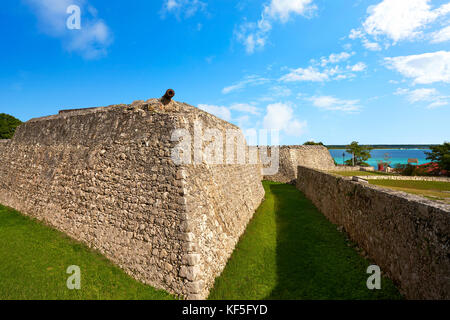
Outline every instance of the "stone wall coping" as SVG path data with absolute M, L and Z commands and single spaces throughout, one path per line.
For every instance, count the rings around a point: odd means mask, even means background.
M 324 146 L 320 146 L 320 145 L 315 146 L 303 145 L 283 145 L 279 147 L 283 149 L 328 149 Z
M 225 124 L 229 127 L 240 129 L 237 126 L 213 115 L 203 110 L 183 102 L 179 102 L 174 100 L 169 104 L 165 106 L 161 103 L 159 99 L 152 98 L 145 101 L 141 99 L 130 104 L 118 104 L 106 106 L 72 109 L 68 109 L 60 110 L 58 114 L 41 117 L 33 118 L 25 122 L 34 122 L 51 120 L 62 119 L 66 119 L 72 117 L 115 111 L 119 109 L 132 110 L 140 109 L 147 111 L 149 106 L 153 109 L 156 107 L 157 111 L 155 110 L 158 114 L 176 114 L 191 115 L 202 114 L 214 118 L 223 124 Z
M 388 194 L 394 197 L 400 198 L 404 200 L 417 202 L 421 204 L 439 209 L 444 211 L 450 214 L 450 205 L 434 201 L 421 196 L 391 189 L 375 185 L 359 182 L 354 181 L 352 177 L 345 177 L 332 174 L 323 170 L 319 170 L 303 166 L 298 166 L 298 168 L 307 169 L 333 177 L 337 180 L 343 180 L 360 185 L 364 188 L 370 188 L 383 193 Z M 367 177 L 357 176 L 360 178 L 367 179 Z M 369 176 L 369 180 L 372 176 Z
M 398 286 L 402 294 L 408 299 L 450 299 L 450 286 L 448 280 L 450 265 L 448 258 L 450 223 L 450 205 L 433 201 L 420 196 L 365 183 L 351 181 L 355 177 L 344 177 L 302 166 L 298 166 L 298 175 L 296 187 L 305 194 L 322 213 L 333 223 L 342 227 L 352 240 L 362 248 L 369 258 L 379 266 Z
M 343 171 L 341 172 L 350 171 L 361 171 L 361 167 L 359 166 L 334 166 L 336 167 L 328 171 Z
M 171 156 L 175 142 L 172 138 L 173 130 L 182 129 L 193 135 L 197 127 L 217 129 L 223 135 L 229 130 L 240 130 L 237 126 L 193 106 L 173 100 L 164 106 L 158 98 L 145 101 L 139 100 L 127 105 L 80 109 L 63 110 L 58 114 L 30 120 L 17 128 L 13 139 L 0 141 L 0 199 L 1 203 L 42 221 L 97 250 L 137 280 L 187 299 L 206 299 L 215 279 L 223 270 L 239 239 L 264 197 L 259 164 L 241 164 L 175 163 Z
M 414 181 L 429 181 L 446 182 L 450 182 L 450 177 L 436 177 L 416 176 L 393 176 L 389 175 L 383 176 L 382 175 L 378 176 L 370 176 L 358 175 L 358 177 L 363 179 L 370 180 L 393 180 Z
M 127 105 L 116 105 L 112 106 L 100 107 L 88 108 L 80 109 L 66 110 L 62 110 L 65 111 L 57 114 L 41 117 L 33 118 L 27 121 L 28 122 L 35 122 L 59 119 L 71 117 L 104 112 L 112 111 L 113 106 L 114 107 L 124 107 Z
M 300 145 L 279 145 L 275 146 L 271 145 L 251 145 L 248 147 L 254 148 L 258 148 L 265 147 L 270 148 L 277 147 L 281 149 L 321 149 L 325 148 L 326 150 L 326 147 L 322 146 L 312 146 L 306 145 L 308 146 Z

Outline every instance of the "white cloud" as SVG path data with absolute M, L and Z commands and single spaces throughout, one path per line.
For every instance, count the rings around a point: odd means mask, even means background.
M 242 128 L 247 127 L 245 126 L 249 123 L 249 119 L 250 119 L 248 115 L 243 115 L 235 119 L 235 123 L 236 122 L 238 127 Z
M 238 32 L 236 32 L 236 36 L 238 40 L 244 44 L 247 53 L 250 54 L 254 53 L 255 50 L 259 48 L 263 48 L 266 44 L 267 40 L 266 34 L 264 33 L 259 31 L 252 33 L 247 34 L 247 30 L 252 29 L 252 24 L 244 24 L 246 25 L 241 25 L 241 30 Z
M 296 119 L 294 119 L 290 121 L 284 129 L 285 133 L 290 136 L 297 137 L 301 136 L 305 133 L 307 126 L 307 121 L 300 121 Z
M 287 74 L 281 77 L 279 81 L 290 82 L 300 82 L 304 81 L 315 82 L 323 82 L 333 80 L 341 80 L 356 77 L 352 72 L 362 72 L 367 68 L 366 64 L 362 62 L 352 65 L 347 64 L 346 68 L 338 65 L 335 65 L 324 68 L 322 67 L 331 64 L 340 62 L 350 58 L 351 54 L 339 54 L 335 55 L 331 55 L 328 57 L 321 57 L 320 62 L 321 70 L 314 60 L 312 62 L 314 66 L 310 66 L 306 68 L 301 68 L 293 69 Z
M 381 47 L 378 43 L 374 42 L 372 42 L 364 38 L 365 39 L 362 39 L 363 46 L 367 49 L 371 51 L 381 51 Z
M 175 15 L 178 19 L 182 17 L 189 18 L 193 16 L 198 12 L 205 12 L 208 5 L 204 2 L 199 0 L 165 0 L 161 12 L 161 17 L 164 19 L 167 13 Z
M 37 15 L 40 29 L 46 33 L 53 36 L 61 36 L 66 30 L 66 20 L 69 15 L 66 12 L 67 8 L 72 4 L 76 5 L 81 6 L 82 2 L 81 1 L 61 0 L 25 0 L 25 3 L 30 6 L 35 14 Z
M 310 66 L 308 68 L 304 69 L 305 68 L 300 68 L 292 70 L 291 72 L 285 75 L 280 79 L 281 81 L 290 82 L 306 81 L 317 82 L 321 82 L 329 80 L 329 77 L 327 73 L 321 72 L 315 68 Z
M 312 4 L 313 0 L 271 0 L 269 4 L 263 5 L 263 9 L 261 14 L 261 18 L 256 22 L 245 22 L 238 27 L 235 31 L 235 35 L 238 41 L 244 45 L 248 54 L 253 54 L 255 50 L 264 48 L 268 40 L 269 33 L 272 29 L 273 23 L 278 21 L 285 24 L 293 15 L 305 15 L 312 12 L 316 7 Z
M 311 101 L 315 107 L 319 108 L 319 109 L 335 111 L 340 111 L 352 113 L 356 112 L 360 110 L 359 100 L 345 100 L 336 98 L 332 96 L 314 96 L 306 99 Z
M 292 95 L 292 90 L 289 88 L 285 86 L 281 85 L 277 85 L 270 87 L 268 91 L 264 95 L 259 98 L 258 97 L 258 101 L 263 102 L 272 102 L 280 99 L 281 98 L 283 99 L 288 97 Z
M 180 2 L 179 4 L 176 0 L 168 0 L 165 2 L 165 6 L 168 11 L 171 11 L 180 6 Z
M 437 90 L 433 88 L 425 88 L 413 90 L 399 88 L 395 93 L 395 94 L 400 95 L 406 95 L 408 96 L 408 100 L 413 103 L 421 101 L 426 101 L 433 97 L 437 95 Z
M 296 137 L 302 135 L 307 127 L 307 121 L 302 121 L 295 117 L 293 108 L 291 104 L 281 103 L 274 103 L 268 105 L 262 121 L 263 128 L 269 130 L 279 130 L 287 135 Z M 234 103 L 230 107 L 206 104 L 199 104 L 198 108 L 214 115 L 226 121 L 231 121 L 235 123 L 240 127 L 246 127 L 250 122 L 255 126 L 254 116 L 261 116 L 262 112 L 258 108 L 251 104 L 243 103 Z M 261 125 L 261 121 L 256 121 L 257 126 Z M 232 114 L 232 110 L 241 114 Z
M 91 6 L 84 0 L 25 0 L 25 2 L 32 10 L 37 17 L 40 29 L 45 33 L 53 37 L 61 39 L 64 48 L 70 52 L 75 52 L 87 59 L 94 59 L 107 55 L 107 49 L 113 40 L 112 34 L 105 22 L 97 17 L 97 10 Z M 66 22 L 69 15 L 66 11 L 70 5 L 78 5 L 81 9 L 81 30 L 69 30 L 66 26 Z
M 348 66 L 348 70 L 349 69 L 354 72 L 360 72 L 366 70 L 367 66 L 365 63 L 361 62 L 358 63 L 352 66 Z
M 350 31 L 349 38 L 353 40 L 357 39 L 361 39 L 363 46 L 367 49 L 371 51 L 379 51 L 381 50 L 381 46 L 376 42 L 369 41 L 366 36 L 366 35 L 363 31 L 355 29 L 353 29 Z
M 450 26 L 448 26 L 444 28 L 431 34 L 432 39 L 431 40 L 432 43 L 440 43 L 450 41 Z
M 275 20 L 279 20 L 284 23 L 288 21 L 292 15 L 302 15 L 315 8 L 312 4 L 313 0 L 271 0 L 270 4 L 264 6 L 264 15 L 271 18 Z
M 353 74 L 341 74 L 337 75 L 334 79 L 335 80 L 343 80 L 355 77 L 355 75 Z
M 67 44 L 67 49 L 70 51 L 78 52 L 82 54 L 86 59 L 94 59 L 106 55 L 107 53 L 106 47 L 108 46 L 111 41 L 111 37 L 110 32 L 106 24 L 101 21 L 96 22 L 85 25 L 78 36 L 72 38 Z
M 414 40 L 424 38 L 424 33 L 429 26 L 439 18 L 444 17 L 450 12 L 450 3 L 445 4 L 437 8 L 433 9 L 430 4 L 431 0 L 384 0 L 368 8 L 368 16 L 360 29 L 352 29 L 348 38 L 354 39 L 358 38 L 362 39 L 363 45 L 370 50 L 381 50 L 381 46 L 376 42 L 387 40 L 386 46 L 393 45 L 400 41 L 407 40 Z M 371 36 L 375 41 L 368 40 L 366 36 Z
M 434 102 L 433 102 L 427 106 L 428 109 L 432 109 L 444 106 L 449 105 L 450 103 L 449 101 L 439 100 Z
M 408 78 L 412 78 L 415 84 L 429 84 L 439 82 L 450 83 L 450 52 L 446 51 L 437 51 L 439 52 L 426 53 L 418 55 L 403 56 L 388 58 L 384 58 L 388 68 L 395 70 Z
M 199 103 L 198 108 L 203 110 L 216 116 L 224 120 L 229 121 L 232 119 L 230 110 L 226 107 L 206 104 L 200 104 Z
M 231 92 L 242 89 L 249 85 L 257 85 L 261 84 L 266 83 L 270 80 L 256 75 L 250 75 L 252 76 L 248 76 L 242 80 L 230 86 L 228 86 L 222 89 L 222 93 L 225 94 L 231 93 Z
M 233 110 L 241 112 L 248 113 L 254 115 L 260 115 L 261 112 L 260 111 L 256 106 L 250 104 L 244 103 L 235 103 L 230 106 L 230 109 Z
M 360 38 L 362 38 L 364 35 L 362 31 L 361 30 L 353 29 L 350 31 L 349 38 L 353 40 Z
M 282 103 L 275 103 L 267 106 L 267 111 L 265 116 L 263 120 L 263 125 L 265 129 L 270 130 L 278 130 L 283 132 L 290 136 L 301 136 L 304 132 L 307 126 L 307 122 L 295 118 L 293 109 L 290 105 Z
M 270 96 L 273 97 L 281 98 L 285 98 L 291 95 L 292 94 L 292 90 L 284 86 L 274 86 L 269 89 L 270 91 Z
M 328 64 L 334 64 L 347 60 L 356 53 L 352 52 L 353 53 L 343 52 L 342 52 L 338 54 L 331 54 L 327 57 L 323 57 L 320 59 L 322 68 Z
M 369 7 L 368 11 L 370 15 L 363 24 L 364 29 L 367 34 L 374 36 L 386 35 L 395 42 L 401 40 L 414 38 L 420 34 L 421 30 L 427 24 L 431 22 L 437 18 L 437 14 L 430 9 L 429 0 L 385 0 L 377 5 Z
M 236 121 L 240 127 L 243 125 L 249 120 L 249 115 L 257 116 L 261 115 L 261 111 L 255 106 L 251 104 L 245 103 L 235 103 L 228 107 L 226 106 L 222 106 L 207 104 L 199 104 L 198 108 L 203 110 L 216 116 L 224 120 L 229 121 Z M 237 112 L 242 114 L 237 117 L 233 117 L 232 110 Z
M 410 89 L 398 88 L 395 94 L 398 95 L 404 95 L 410 103 L 427 102 L 431 103 L 426 108 L 435 108 L 441 106 L 448 105 L 450 97 L 442 95 L 434 88 L 423 88 L 412 90 Z

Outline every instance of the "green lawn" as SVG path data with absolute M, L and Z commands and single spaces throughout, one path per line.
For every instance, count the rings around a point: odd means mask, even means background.
M 393 175 L 388 173 L 373 171 L 332 171 L 328 173 L 330 173 L 335 175 L 344 176 L 372 176 L 389 175 Z
M 311 202 L 293 186 L 264 181 L 266 200 L 257 211 L 221 276 L 217 279 L 209 298 L 214 299 L 402 299 L 390 279 L 382 278 L 382 289 L 373 291 L 367 289 L 366 282 L 369 275 L 365 272 L 371 263 L 358 254 L 353 244 L 313 206 Z
M 382 290 L 369 291 L 366 286 L 366 268 L 370 263 L 358 254 L 353 244 L 332 224 L 293 186 L 264 181 L 266 200 L 262 203 L 237 246 L 223 273 L 216 281 L 209 299 L 397 299 L 401 298 L 392 281 L 382 278 Z M 171 295 L 137 282 L 96 252 L 37 221 L 24 216 L 13 210 L 0 206 L 0 299 L 174 299 Z M 68 290 L 66 286 L 67 277 L 66 270 L 69 265 L 80 265 L 82 275 L 81 290 Z
M 0 205 L 0 300 L 15 299 L 137 299 L 173 299 L 173 297 L 164 291 L 156 290 L 133 279 L 124 272 L 101 255 L 81 244 L 68 238 L 64 234 L 22 215 L 15 211 Z M 66 282 L 69 275 L 65 272 L 70 265 L 78 265 L 81 270 L 81 290 L 67 290 Z
M 372 184 L 396 190 L 410 193 L 420 195 L 426 197 L 430 199 L 442 201 L 450 204 L 450 182 L 436 181 L 425 181 L 403 180 L 377 180 L 373 179 L 368 181 Z

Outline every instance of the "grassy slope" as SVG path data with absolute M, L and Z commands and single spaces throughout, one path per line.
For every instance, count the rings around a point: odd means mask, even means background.
M 400 297 L 396 289 L 390 281 L 383 278 L 381 291 L 369 291 L 365 284 L 367 278 L 366 269 L 370 263 L 357 254 L 350 242 L 293 186 L 264 182 L 267 198 L 257 211 L 221 276 L 217 279 L 209 299 L 396 299 Z M 134 280 L 99 254 L 68 238 L 61 233 L 5 207 L 0 206 L 0 299 L 167 299 L 174 298 L 163 291 L 158 291 Z M 66 285 L 67 275 L 65 271 L 69 265 L 81 266 L 82 278 L 82 290 L 67 290 Z
M 266 199 L 257 211 L 221 276 L 217 280 L 209 298 L 214 299 L 397 299 L 402 298 L 390 280 L 382 278 L 382 290 L 369 291 L 366 286 L 366 281 L 369 275 L 365 272 L 370 263 L 359 255 L 351 243 L 295 187 L 265 181 Z
M 442 200 L 446 202 L 450 203 L 450 182 L 432 181 L 421 181 L 399 180 L 369 180 L 370 183 L 376 185 L 410 193 L 424 196 L 433 199 Z
M 61 233 L 5 207 L 0 205 L 0 300 L 11 299 L 172 299 L 173 297 L 165 292 L 140 283 L 129 276 L 102 256 L 83 245 L 68 238 Z M 70 275 L 65 273 L 69 265 L 78 265 L 81 269 L 81 290 L 68 290 L 66 286 L 67 279 Z
M 411 180 L 389 180 L 370 180 L 371 183 L 391 187 L 409 188 L 416 189 L 427 190 L 446 191 L 450 191 L 450 182 L 438 181 L 423 181 L 417 180 L 419 181 Z
M 334 171 L 329 173 L 342 176 L 374 176 L 385 175 L 389 175 L 389 174 L 381 172 L 361 171 Z

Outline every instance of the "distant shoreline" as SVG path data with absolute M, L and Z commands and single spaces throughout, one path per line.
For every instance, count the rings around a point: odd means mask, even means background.
M 365 147 L 370 147 L 374 149 L 430 149 L 431 146 L 436 146 L 439 144 L 434 144 L 424 145 L 420 144 L 422 145 L 361 145 Z M 346 145 L 327 145 L 325 146 L 329 149 L 346 149 L 349 147 Z

